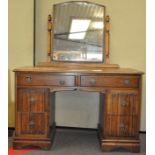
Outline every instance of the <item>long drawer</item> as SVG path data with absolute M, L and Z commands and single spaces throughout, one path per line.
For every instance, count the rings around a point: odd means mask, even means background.
M 42 74 L 37 74 L 21 73 L 23 74 L 18 74 L 17 77 L 17 85 L 32 86 L 51 86 L 49 85 L 54 86 L 75 86 L 75 76 L 69 75 L 70 76 L 60 75 Z
M 81 86 L 82 86 L 86 87 L 84 86 L 100 87 L 104 86 L 105 87 L 128 87 L 126 88 L 133 87 L 138 87 L 139 85 L 139 77 L 137 76 L 91 76 L 87 75 L 89 76 L 81 76 Z

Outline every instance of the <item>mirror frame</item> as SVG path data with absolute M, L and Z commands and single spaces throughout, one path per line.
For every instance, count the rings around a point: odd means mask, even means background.
M 54 16 L 54 9 L 55 5 L 63 4 L 65 3 L 78 2 L 82 2 L 86 3 L 93 4 L 104 7 L 104 13 L 105 13 L 103 21 L 104 23 L 103 45 L 104 45 L 102 53 L 103 53 L 104 59 L 102 57 L 102 62 L 98 62 L 84 61 L 86 62 L 82 61 L 83 62 L 79 61 L 65 61 L 53 60 L 53 53 L 54 51 L 53 49 L 54 45 L 53 47 L 54 33 L 54 28 L 53 24 L 54 26 L 54 18 L 53 16 L 53 19 L 51 15 L 48 15 L 48 44 L 47 61 L 50 62 L 55 62 L 62 63 L 60 62 L 67 63 L 96 63 L 100 64 L 101 63 L 107 64 L 111 63 L 109 61 L 109 47 L 110 33 L 109 35 L 110 27 L 110 20 L 109 16 L 106 15 L 106 7 L 103 5 L 92 2 L 84 1 L 69 1 L 65 2 L 59 3 L 53 5 L 53 10 L 52 15 Z

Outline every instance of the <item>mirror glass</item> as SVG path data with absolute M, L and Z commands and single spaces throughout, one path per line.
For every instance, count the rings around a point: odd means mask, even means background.
M 53 50 L 52 59 L 55 61 L 71 61 L 92 62 L 103 62 L 104 58 L 104 20 L 105 10 L 104 6 L 98 5 L 93 3 L 83 2 L 75 2 L 71 1 L 73 2 L 68 2 L 54 5 L 53 14 Z

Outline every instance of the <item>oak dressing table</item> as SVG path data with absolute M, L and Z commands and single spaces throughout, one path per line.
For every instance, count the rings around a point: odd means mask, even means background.
M 49 14 L 48 21 L 48 61 L 44 63 L 40 63 L 34 67 L 24 67 L 15 69 L 15 88 L 16 92 L 15 119 L 15 132 L 13 146 L 16 149 L 31 145 L 40 147 L 42 149 L 49 149 L 52 145 L 56 129 L 55 116 L 55 103 L 54 96 L 57 91 L 64 91 L 68 90 L 73 91 L 78 90 L 92 92 L 100 92 L 100 109 L 98 126 L 99 140 L 102 151 L 110 151 L 117 148 L 124 148 L 133 152 L 139 152 L 140 150 L 139 132 L 140 116 L 141 88 L 142 72 L 132 69 L 121 68 L 117 65 L 109 63 L 109 16 L 105 16 L 105 10 L 104 13 L 104 28 L 103 32 L 98 34 L 105 34 L 102 36 L 96 36 L 103 39 L 101 44 L 92 40 L 89 50 L 93 46 L 98 46 L 93 48 L 98 51 L 103 48 L 103 56 L 104 61 L 94 57 L 91 63 L 90 59 L 87 59 L 90 54 L 84 47 L 74 53 L 74 55 L 70 55 L 73 50 L 72 48 L 69 53 L 62 49 L 60 50 L 58 45 L 64 41 L 69 42 L 70 40 L 76 44 L 82 43 L 80 39 L 66 39 L 66 35 L 64 38 L 59 38 L 62 34 L 63 33 L 54 32 L 54 24 L 59 23 L 56 18 L 53 22 Z M 75 5 L 81 5 L 81 3 L 85 3 L 85 5 L 98 5 L 86 2 L 68 2 L 55 5 L 55 15 L 57 14 L 58 6 L 74 5 L 70 3 L 75 3 Z M 84 40 L 86 45 L 86 42 L 90 39 Z M 55 33 L 61 35 L 59 36 L 55 35 Z M 91 38 L 94 34 L 90 34 Z M 97 6 L 105 8 L 100 5 Z M 71 34 L 72 33 L 68 33 L 67 36 Z M 79 51 L 83 53 L 78 54 Z M 80 18 L 84 20 L 84 17 Z M 61 47 L 64 47 L 63 43 Z M 101 53 L 97 53 L 101 56 Z

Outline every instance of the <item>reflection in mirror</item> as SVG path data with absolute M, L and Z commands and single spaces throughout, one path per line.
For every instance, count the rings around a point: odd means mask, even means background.
M 103 48 L 104 30 L 104 10 L 105 12 L 104 6 L 98 5 L 92 3 L 84 2 L 65 2 L 67 3 L 63 3 L 54 5 L 54 31 L 53 56 L 53 60 L 60 61 L 67 61 L 98 62 L 102 62 L 103 60 L 103 52 L 104 46 Z

